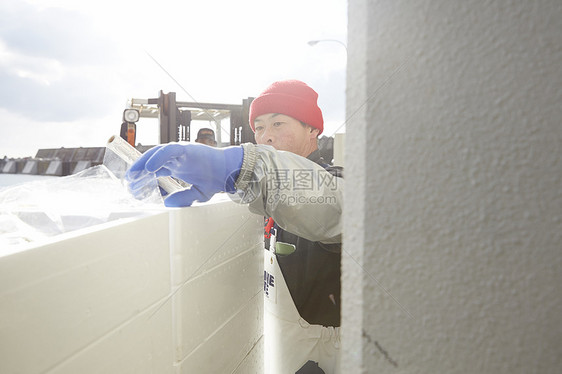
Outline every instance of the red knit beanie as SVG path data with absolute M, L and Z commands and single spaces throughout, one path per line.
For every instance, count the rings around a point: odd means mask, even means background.
M 318 94 L 311 88 L 303 82 L 296 80 L 286 80 L 273 83 L 256 98 L 252 101 L 249 112 L 249 120 L 251 128 L 255 132 L 254 119 L 263 114 L 274 113 L 283 114 L 292 117 L 313 127 L 319 129 L 319 134 L 323 133 L 323 118 L 321 110 L 317 104 Z

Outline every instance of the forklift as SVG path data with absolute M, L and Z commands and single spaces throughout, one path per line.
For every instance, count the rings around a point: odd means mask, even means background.
M 176 101 L 176 92 L 164 93 L 160 90 L 158 98 L 144 99 L 131 99 L 123 113 L 120 136 L 135 148 L 137 128 L 136 124 L 141 117 L 159 119 L 159 144 L 182 141 L 190 141 L 190 129 L 192 120 L 202 120 L 213 121 L 216 125 L 217 143 L 219 147 L 223 144 L 221 137 L 221 119 L 230 118 L 230 138 L 228 144 L 233 145 L 250 142 L 255 143 L 253 133 L 249 125 L 249 107 L 254 98 L 243 99 L 242 105 L 211 103 L 187 102 Z

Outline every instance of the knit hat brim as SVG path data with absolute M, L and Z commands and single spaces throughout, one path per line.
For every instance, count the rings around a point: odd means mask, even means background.
M 266 91 L 252 101 L 250 108 L 250 126 L 255 133 L 255 126 L 254 122 L 256 118 L 264 114 L 272 113 L 283 114 L 296 119 L 319 130 L 319 136 L 323 131 L 323 118 L 322 113 L 316 102 L 317 93 L 307 86 L 306 86 L 311 92 L 310 97 L 303 98 L 292 94 L 288 94 L 281 92 Z

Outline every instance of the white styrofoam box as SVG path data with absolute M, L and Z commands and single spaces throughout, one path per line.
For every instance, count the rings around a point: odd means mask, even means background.
M 162 305 L 155 305 L 138 314 L 92 344 L 49 372 L 53 374 L 91 374 L 95 373 L 106 374 L 142 374 L 147 373 L 174 374 L 173 360 L 172 317 L 171 304 Z
M 176 345 L 176 362 L 181 373 L 212 373 L 233 372 L 239 367 L 252 366 L 242 361 L 247 357 L 254 355 L 262 356 L 263 346 L 257 344 L 263 333 L 263 301 L 262 296 L 263 258 L 263 217 L 251 214 L 245 206 L 228 201 L 173 211 L 171 216 L 173 269 L 173 303 Z M 260 352 L 251 352 L 262 347 Z
M 231 373 L 234 374 L 259 374 L 264 373 L 264 336 L 262 335 L 258 342 L 255 345 L 250 352 L 244 359 L 240 364 L 236 370 Z M 261 299 L 263 305 L 263 296 Z
M 187 313 L 183 314 L 182 321 L 190 322 L 176 332 L 183 334 L 183 338 L 195 338 L 199 340 L 197 346 L 192 349 L 182 361 L 177 364 L 178 369 L 177 373 L 185 374 L 198 373 L 222 373 L 245 374 L 256 374 L 263 373 L 263 347 L 262 343 L 263 331 L 263 298 L 261 290 L 239 310 L 234 313 L 228 321 L 217 320 L 216 323 L 223 323 L 217 327 L 215 323 L 210 324 L 216 329 L 209 332 L 204 329 L 198 329 L 194 328 L 201 319 L 199 313 L 199 318 L 194 319 Z M 184 297 L 184 307 L 189 307 L 189 300 Z M 205 331 L 209 334 L 200 334 Z M 181 307 L 178 311 L 184 311 Z
M 174 261 L 173 282 L 175 286 L 183 284 L 187 280 L 225 262 L 250 249 L 263 248 L 263 217 L 249 212 L 247 206 L 234 203 L 228 199 L 215 199 L 216 203 L 195 206 L 185 209 L 176 209 L 172 211 L 171 220 L 171 242 Z M 200 250 L 201 246 L 208 249 L 204 251 Z
M 125 218 L 56 236 L 3 253 L 0 257 L 0 373 L 49 373 L 54 374 L 87 373 L 219 373 L 252 374 L 263 372 L 263 355 L 262 242 L 263 218 L 249 213 L 248 208 L 224 199 L 190 208 L 170 209 L 141 217 L 127 217 L 131 213 L 117 212 L 113 214 Z
M 153 372 L 150 367 L 158 367 L 158 372 L 162 372 L 173 355 L 172 339 L 163 339 L 160 330 L 168 331 L 171 318 L 163 318 L 165 309 L 158 310 L 163 315 L 151 320 L 143 316 L 168 296 L 170 289 L 169 232 L 169 220 L 167 212 L 144 217 L 108 223 L 57 236 L 21 251 L 0 256 L 0 373 L 80 372 L 85 373 L 100 372 L 100 368 L 115 363 L 135 362 L 144 369 L 113 371 L 143 373 Z M 110 348 L 121 339 L 124 345 L 115 350 Z M 148 344 L 152 346 L 152 351 L 142 346 Z M 73 367 L 71 371 L 62 370 L 66 367 Z

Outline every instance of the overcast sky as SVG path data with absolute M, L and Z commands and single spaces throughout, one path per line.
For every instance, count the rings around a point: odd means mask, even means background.
M 116 0 L 79 1 L 73 0 L 7 0 L 0 3 L 0 156 L 19 157 L 34 156 L 39 148 L 104 146 L 110 136 L 119 132 L 122 114 L 130 98 L 157 98 L 159 91 L 175 92 L 178 101 L 193 101 L 158 64 L 162 66 L 196 101 L 241 104 L 244 98 L 255 96 L 273 81 L 283 79 L 301 79 L 318 91 L 326 125 L 325 135 L 332 135 L 344 122 L 346 49 L 339 43 L 326 41 L 311 47 L 307 41 L 321 39 L 335 39 L 347 44 L 347 0 L 187 0 L 183 1 L 169 0 L 148 1 Z M 156 120 L 141 119 L 138 124 L 137 141 L 146 144 L 157 144 L 158 136 Z

